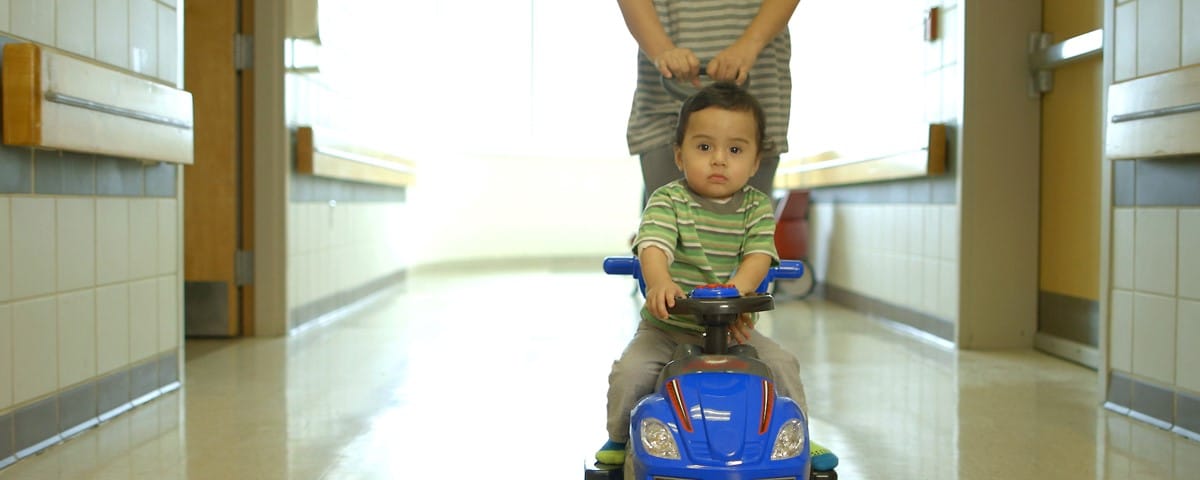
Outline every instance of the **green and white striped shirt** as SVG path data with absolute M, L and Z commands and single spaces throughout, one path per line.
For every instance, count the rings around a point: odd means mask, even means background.
M 762 0 L 653 0 L 659 19 L 668 35 L 677 47 L 690 48 L 704 65 L 740 37 L 758 13 Z M 636 155 L 654 148 L 672 144 L 676 122 L 683 101 L 674 97 L 662 87 L 660 73 L 644 52 L 639 52 L 637 59 L 637 82 L 627 129 L 627 140 L 630 154 Z M 787 135 L 791 101 L 792 79 L 790 72 L 791 50 L 790 32 L 785 28 L 760 53 L 749 74 L 749 91 L 762 105 L 766 118 L 766 135 L 776 146 L 775 154 L 787 152 Z
M 649 199 L 634 244 L 635 254 L 645 247 L 656 246 L 665 250 L 671 262 L 670 272 L 673 279 L 686 293 L 699 286 L 712 283 L 727 283 L 745 255 L 759 253 L 769 255 L 777 265 L 778 257 L 774 241 L 775 222 L 772 205 L 766 194 L 749 186 L 744 187 L 727 202 L 722 203 L 702 197 L 691 191 L 682 179 L 670 183 L 656 190 Z M 665 321 L 657 319 L 643 306 L 641 318 L 665 328 L 704 331 L 691 315 L 672 315 Z

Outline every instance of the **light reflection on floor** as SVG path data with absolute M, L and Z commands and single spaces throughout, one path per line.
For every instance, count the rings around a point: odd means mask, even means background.
M 0 479 L 430 479 L 510 478 L 558 480 L 581 477 L 584 459 L 604 440 L 604 396 L 608 367 L 632 332 L 636 303 L 628 280 L 570 267 L 466 275 L 460 272 L 413 274 L 404 288 L 350 315 L 286 338 L 188 341 L 185 387 L 0 472 Z M 1032 351 L 954 352 L 896 331 L 882 323 L 819 300 L 782 302 L 760 325 L 801 357 L 816 439 L 840 453 L 842 479 L 1002 479 L 1014 478 L 1182 480 L 1200 478 L 1200 444 L 1097 407 L 1095 372 Z

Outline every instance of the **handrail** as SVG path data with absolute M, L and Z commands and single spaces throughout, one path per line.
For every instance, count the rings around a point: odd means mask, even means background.
M 47 91 L 44 96 L 46 100 L 55 103 L 87 109 L 101 113 L 124 117 L 184 129 L 192 129 L 193 125 L 190 119 L 183 119 L 112 105 L 54 91 Z
M 389 153 L 354 146 L 325 131 L 326 135 L 318 137 L 311 126 L 300 126 L 294 128 L 296 172 L 299 173 L 323 177 L 401 187 L 410 185 L 413 181 L 415 173 L 413 162 Z
M 943 175 L 947 170 L 947 147 L 946 126 L 942 124 L 927 124 L 925 137 L 922 147 L 905 147 L 886 154 L 849 155 L 845 153 L 832 150 L 804 157 L 789 157 L 781 160 L 775 180 L 775 187 L 786 189 L 809 189 L 871 182 Z
M 1031 75 L 1030 82 L 1030 96 L 1035 98 L 1053 89 L 1053 79 L 1052 70 L 1059 67 L 1103 54 L 1103 29 L 1097 29 L 1071 38 L 1055 44 L 1051 44 L 1052 39 L 1051 34 L 1042 32 L 1031 33 L 1029 37 L 1028 56 Z
M 1194 156 L 1200 148 L 1200 113 L 1200 65 L 1192 65 L 1161 73 L 1117 82 L 1107 87 L 1105 146 L 1105 156 L 1110 159 L 1138 159 Z
M 1200 111 L 1200 102 L 1189 104 L 1158 108 L 1129 113 L 1112 115 L 1111 119 L 1111 123 L 1117 123 L 1158 117 Z
M 6 145 L 70 151 L 146 161 L 190 164 L 194 162 L 194 117 L 192 93 L 160 82 L 139 77 L 105 64 L 76 57 L 62 50 L 25 42 L 4 43 L 0 81 L 3 85 L 2 126 L 0 136 Z

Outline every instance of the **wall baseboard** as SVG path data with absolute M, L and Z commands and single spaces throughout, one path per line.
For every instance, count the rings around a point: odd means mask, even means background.
M 1108 397 L 1103 405 L 1106 409 L 1127 416 L 1156 427 L 1172 431 L 1193 440 L 1200 441 L 1200 401 L 1200 397 L 1188 392 L 1180 391 L 1176 387 L 1159 385 L 1123 372 L 1111 371 L 1108 378 Z
M 1094 370 L 1099 369 L 1100 357 L 1099 350 L 1094 347 L 1044 333 L 1039 331 L 1034 337 L 1034 348 L 1045 353 L 1079 364 Z
M 345 310 L 358 308 L 359 304 L 369 303 L 376 294 L 403 283 L 407 277 L 408 272 L 405 268 L 364 283 L 357 287 L 332 294 L 296 307 L 291 308 L 290 313 L 291 323 L 288 330 L 294 333 L 301 328 L 309 328 L 307 324 L 326 323 L 333 318 L 343 316 Z
M 843 288 L 825 283 L 821 283 L 815 290 L 814 294 L 862 313 L 880 317 L 908 326 L 942 340 L 955 344 L 955 331 L 956 325 L 951 321 L 906 307 L 896 305 Z
M 98 426 L 180 387 L 180 349 L 174 349 L 116 371 L 99 376 L 36 401 L 27 403 L 0 415 L 0 470 L 24 458 L 35 455 L 50 447 L 68 440 L 91 428 Z

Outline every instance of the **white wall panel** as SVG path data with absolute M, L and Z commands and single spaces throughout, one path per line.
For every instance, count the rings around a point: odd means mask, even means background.
M 58 388 L 64 388 L 88 380 L 96 375 L 96 347 L 95 343 L 96 327 L 95 307 L 96 303 L 94 290 L 87 289 L 57 296 L 57 322 Z
M 96 217 L 95 200 L 91 198 L 61 198 L 57 200 L 56 253 L 58 267 L 57 282 L 57 291 L 62 292 L 95 286 L 96 254 L 96 246 L 95 221 Z
M 98 373 L 103 374 L 124 367 L 130 363 L 130 296 L 128 283 L 121 283 L 116 285 L 101 287 L 96 290 L 97 335 L 96 340 L 97 366 Z
M 14 403 L 19 404 L 52 392 L 58 387 L 56 304 L 55 297 L 43 297 L 34 300 L 12 303 L 13 365 L 13 387 Z
M 52 293 L 55 289 L 56 270 L 55 199 L 44 197 L 17 197 L 11 199 L 12 231 L 12 265 L 13 273 L 12 294 L 13 298 L 25 298 Z
M 96 51 L 95 24 L 96 26 L 95 8 L 96 4 L 95 0 L 52 0 L 57 3 L 56 16 L 56 41 L 54 45 L 58 48 L 91 58 L 95 56 Z M 42 0 L 48 3 L 52 3 L 47 0 Z
M 1176 300 L 1172 297 L 1139 293 L 1134 293 L 1132 355 L 1132 372 L 1166 384 L 1174 384 L 1176 357 L 1175 353 L 1176 327 Z

